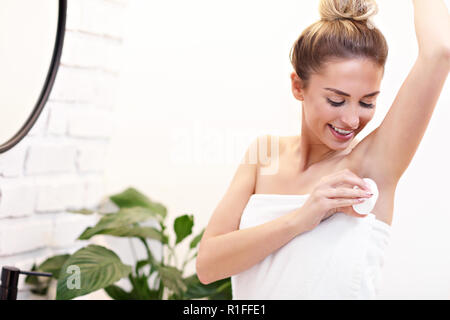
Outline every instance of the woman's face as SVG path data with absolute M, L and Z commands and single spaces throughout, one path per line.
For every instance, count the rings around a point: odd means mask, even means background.
M 303 124 L 306 128 L 308 135 L 319 140 L 331 149 L 338 150 L 347 148 L 353 139 L 367 124 L 374 116 L 376 101 L 383 75 L 383 69 L 368 59 L 360 58 L 345 60 L 335 60 L 325 63 L 320 73 L 311 75 L 308 86 L 305 90 L 301 89 L 301 81 L 294 71 L 291 76 L 294 97 L 303 102 Z M 351 132 L 347 135 L 340 135 L 333 130 L 331 126 Z

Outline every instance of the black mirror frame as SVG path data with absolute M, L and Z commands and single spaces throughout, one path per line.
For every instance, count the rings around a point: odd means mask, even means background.
M 15 146 L 18 143 L 25 137 L 37 120 L 43 109 L 47 101 L 54 83 L 59 66 L 62 53 L 66 23 L 67 7 L 67 0 L 59 0 L 59 7 L 57 31 L 52 58 L 47 76 L 39 97 L 35 106 L 32 112 L 24 124 L 14 136 L 6 142 L 0 145 L 0 153 L 3 153 Z

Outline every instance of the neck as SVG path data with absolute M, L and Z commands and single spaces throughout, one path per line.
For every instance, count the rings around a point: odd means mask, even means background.
M 305 171 L 312 166 L 320 164 L 325 162 L 331 159 L 334 159 L 339 156 L 346 154 L 349 148 L 335 150 L 330 148 L 314 135 L 304 122 L 302 120 L 302 125 L 301 134 L 295 141 L 294 149 L 295 155 L 299 161 L 299 165 L 298 169 L 302 172 Z

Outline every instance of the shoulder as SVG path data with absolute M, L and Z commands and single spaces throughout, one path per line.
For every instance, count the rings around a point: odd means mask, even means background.
M 253 139 L 248 148 L 245 159 L 245 164 L 253 166 L 256 170 L 256 176 L 260 176 L 262 170 L 267 174 L 273 174 L 273 170 L 277 171 L 280 165 L 281 159 L 289 143 L 291 137 L 286 137 L 268 134 L 262 134 Z
M 285 136 L 280 136 L 274 135 L 267 134 L 258 136 L 257 141 L 258 139 L 258 147 L 257 145 L 258 153 L 258 164 L 263 166 L 265 165 L 269 165 L 273 160 L 277 160 L 280 156 L 286 149 L 290 142 L 293 137 Z

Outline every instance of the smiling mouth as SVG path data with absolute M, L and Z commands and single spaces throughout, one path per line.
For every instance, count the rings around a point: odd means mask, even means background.
M 353 130 L 345 130 L 337 128 L 330 124 L 328 124 L 335 132 L 341 135 L 345 136 L 349 135 L 355 131 Z

